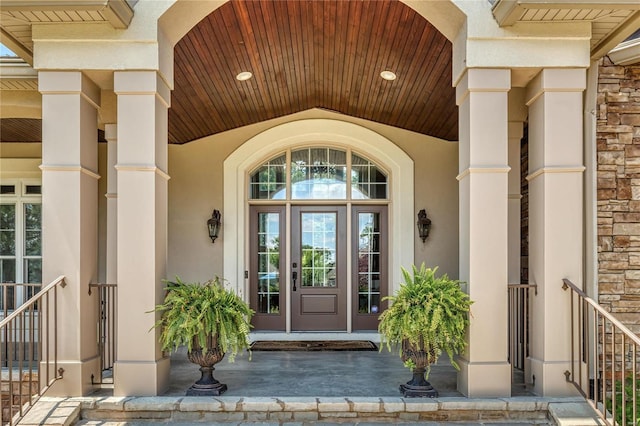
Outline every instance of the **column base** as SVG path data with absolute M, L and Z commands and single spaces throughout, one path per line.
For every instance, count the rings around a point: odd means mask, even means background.
M 458 390 L 464 395 L 470 398 L 495 397 L 511 397 L 511 364 L 504 362 L 500 362 L 492 363 L 488 362 L 478 363 L 460 359 L 458 362 L 460 369 L 458 374 L 457 385 Z
M 572 383 L 567 381 L 565 371 L 571 371 L 571 361 L 543 361 L 538 359 L 530 358 L 532 380 L 534 393 L 540 396 L 553 397 L 580 396 L 576 388 Z M 575 371 L 578 371 L 577 365 Z
M 91 380 L 91 376 L 98 377 L 101 373 L 100 358 L 98 356 L 82 361 L 62 361 L 58 360 L 57 365 L 58 372 L 62 368 L 62 379 L 56 381 L 47 392 L 47 396 L 58 397 L 84 396 L 93 392 L 95 388 Z M 43 385 L 46 383 L 47 379 L 51 380 L 60 373 L 54 371 L 54 365 L 49 363 L 49 373 L 47 378 L 46 363 L 40 362 L 40 380 Z
M 114 365 L 114 396 L 155 396 L 159 395 L 167 389 L 169 382 L 170 362 L 170 358 L 163 358 L 156 361 L 117 361 Z

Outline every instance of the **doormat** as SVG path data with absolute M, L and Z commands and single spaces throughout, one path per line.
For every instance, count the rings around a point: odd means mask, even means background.
M 251 351 L 377 351 L 378 347 L 373 342 L 369 341 L 348 340 L 346 341 L 256 341 L 251 344 Z

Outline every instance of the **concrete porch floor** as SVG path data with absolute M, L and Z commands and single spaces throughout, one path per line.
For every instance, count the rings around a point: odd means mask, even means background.
M 534 396 L 520 386 L 515 386 L 511 398 L 467 399 L 456 390 L 456 372 L 445 357 L 433 366 L 429 379 L 440 394 L 438 398 L 402 398 L 397 387 L 411 378 L 411 374 L 403 365 L 397 353 L 370 351 L 281 352 L 254 351 L 250 361 L 247 353 L 240 354 L 234 363 L 224 360 L 217 365 L 214 376 L 229 387 L 222 397 L 185 397 L 185 392 L 200 376 L 198 367 L 187 360 L 185 347 L 171 356 L 170 387 L 161 397 L 113 397 L 113 390 L 106 386 L 88 397 L 72 398 L 42 398 L 20 425 L 67 424 L 113 426 L 143 426 L 160 423 L 170 423 L 188 426 L 203 424 L 313 424 L 320 423 L 364 425 L 381 423 L 438 425 L 450 422 L 467 425 L 551 425 L 599 425 L 583 398 L 542 398 Z M 561 416 L 571 420 L 566 423 Z
M 226 358 L 216 365 L 214 377 L 229 387 L 224 396 L 254 397 L 286 397 L 290 396 L 331 397 L 400 397 L 399 385 L 411 379 L 411 373 L 403 364 L 397 352 L 389 352 L 385 347 L 382 351 L 291 351 L 287 352 L 253 351 L 250 360 L 248 353 L 239 354 L 232 364 Z M 199 367 L 187 360 L 185 347 L 171 355 L 170 386 L 163 396 L 184 396 L 186 391 L 200 376 Z M 457 390 L 457 373 L 445 355 L 432 367 L 428 380 L 438 391 L 440 397 L 458 397 L 462 396 Z M 533 395 L 521 385 L 513 385 L 512 396 L 528 396 Z

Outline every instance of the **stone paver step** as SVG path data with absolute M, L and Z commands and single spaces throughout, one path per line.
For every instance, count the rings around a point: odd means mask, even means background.
M 147 426 L 151 424 L 170 423 L 175 425 L 228 424 L 325 424 L 348 424 L 361 425 L 386 423 L 436 425 L 440 424 L 507 425 L 535 424 L 540 425 L 558 424 L 549 415 L 549 405 L 555 405 L 558 412 L 576 413 L 567 404 L 587 404 L 579 398 L 558 398 L 523 397 L 474 399 L 455 397 L 427 399 L 390 397 L 223 397 L 164 397 L 124 397 L 42 398 L 19 424 L 24 425 L 132 425 Z

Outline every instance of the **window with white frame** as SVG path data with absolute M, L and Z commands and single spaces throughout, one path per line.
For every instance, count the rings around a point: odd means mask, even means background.
M 42 280 L 42 222 L 41 183 L 31 180 L 17 180 L 3 181 L 0 187 L 0 283 L 35 283 L 40 284 Z M 33 295 L 33 286 L 17 287 L 7 286 L 0 296 L 0 308 L 7 309 L 12 309 Z
M 253 200 L 347 200 L 382 200 L 388 198 L 388 174 L 372 161 L 351 151 L 325 147 L 309 147 L 300 149 L 288 150 L 271 158 L 250 173 L 249 198 Z

